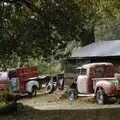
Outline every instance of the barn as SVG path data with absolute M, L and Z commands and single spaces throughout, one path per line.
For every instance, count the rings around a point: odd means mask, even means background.
M 107 41 L 102 41 L 93 43 L 86 46 L 82 48 L 78 49 L 75 51 L 73 51 L 71 57 L 68 59 L 66 61 L 64 65 L 65 74 L 66 73 L 73 73 L 75 68 L 82 65 L 87 63 L 100 62 L 112 62 L 113 64 L 120 65 L 120 40 L 109 40 Z

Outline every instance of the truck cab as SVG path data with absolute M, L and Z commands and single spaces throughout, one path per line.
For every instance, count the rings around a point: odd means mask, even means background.
M 92 64 L 87 64 L 77 68 L 78 71 L 79 69 L 79 74 L 77 78 L 77 89 L 79 93 L 92 93 L 94 92 L 93 83 L 93 78 L 103 78 L 110 77 L 114 77 L 115 72 L 116 73 L 114 65 L 111 63 L 90 63 Z

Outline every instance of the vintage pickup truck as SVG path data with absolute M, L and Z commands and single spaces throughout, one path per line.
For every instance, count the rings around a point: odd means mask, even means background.
M 71 88 L 75 91 L 77 91 L 77 94 L 77 95 L 82 94 L 88 94 L 88 95 L 93 93 L 96 100 L 99 104 L 104 104 L 108 102 L 110 96 L 111 97 L 118 97 L 120 94 L 120 75 L 117 70 L 117 67 L 112 64 L 113 63 L 109 63 L 105 62 L 107 63 L 94 63 L 86 64 L 82 66 L 77 68 L 78 74 L 78 75 L 77 79 L 75 79 L 70 88 Z M 73 94 L 73 93 L 75 94 L 76 92 L 72 92 L 70 91 L 69 95 Z
M 37 73 L 37 68 L 35 67 L 30 67 L 28 68 L 13 68 L 8 70 L 4 72 L 0 72 L 0 96 L 4 96 L 6 99 L 6 100 L 14 98 L 13 100 L 16 100 L 20 95 L 28 93 L 31 96 L 36 96 L 37 89 L 39 89 L 40 85 L 38 79 L 39 81 L 39 77 Z

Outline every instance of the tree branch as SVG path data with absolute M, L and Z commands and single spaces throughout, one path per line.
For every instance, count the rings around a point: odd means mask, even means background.
M 38 13 L 36 14 L 40 14 L 40 10 L 37 6 L 33 5 L 35 4 L 29 1 L 31 0 L 3 0 L 3 2 L 14 3 L 14 4 L 19 3 L 24 5 L 28 8 L 33 12 Z

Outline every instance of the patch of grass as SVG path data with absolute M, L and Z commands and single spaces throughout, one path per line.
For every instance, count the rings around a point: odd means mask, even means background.
M 72 105 L 76 102 L 73 100 L 68 100 L 68 104 L 71 105 Z
M 90 103 L 95 103 L 95 99 L 90 97 L 78 97 L 78 100 L 77 98 L 76 102 L 81 103 L 81 102 Z

